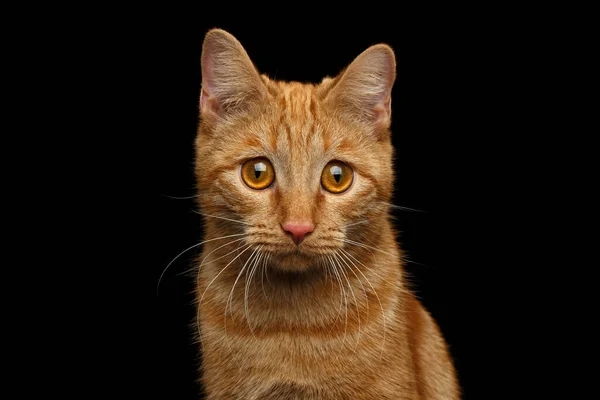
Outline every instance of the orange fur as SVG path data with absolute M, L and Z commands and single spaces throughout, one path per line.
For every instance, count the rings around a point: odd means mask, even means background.
M 201 101 L 201 119 L 196 144 L 196 169 L 200 209 L 205 216 L 206 240 L 201 259 L 197 287 L 199 337 L 203 354 L 202 379 L 209 399 L 459 399 L 459 390 L 454 369 L 444 341 L 434 321 L 407 288 L 403 278 L 402 257 L 387 212 L 393 186 L 393 150 L 390 139 L 390 95 L 395 76 L 395 57 L 390 47 L 381 44 L 367 49 L 336 79 L 326 78 L 318 85 L 274 81 L 258 73 L 237 39 L 222 30 L 211 30 L 206 37 L 202 54 L 203 82 Z M 270 187 L 259 191 L 248 188 L 239 176 L 242 162 L 257 157 L 267 157 L 275 168 L 276 179 Z M 351 166 L 356 173 L 352 187 L 342 194 L 327 193 L 319 184 L 323 167 L 331 160 L 340 160 Z M 281 228 L 286 221 L 309 221 L 316 228 L 297 246 Z

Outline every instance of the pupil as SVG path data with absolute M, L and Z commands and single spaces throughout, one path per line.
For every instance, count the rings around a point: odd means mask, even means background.
M 259 179 L 263 171 L 266 171 L 267 168 L 265 164 L 261 162 L 254 164 L 255 174 L 255 179 Z
M 342 169 L 338 166 L 333 166 L 332 168 L 331 166 L 330 172 L 333 176 L 337 184 L 338 183 L 339 183 L 341 179 L 342 175 Z

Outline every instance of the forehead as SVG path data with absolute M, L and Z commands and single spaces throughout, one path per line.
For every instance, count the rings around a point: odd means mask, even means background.
M 325 110 L 312 85 L 304 85 L 297 83 L 279 83 L 278 91 L 271 91 L 275 94 L 271 101 L 271 119 L 268 134 L 269 147 L 277 154 L 286 154 L 293 159 L 306 159 L 313 155 L 330 151 L 336 136 L 332 133 L 332 123 Z
M 268 81 L 269 99 L 256 114 L 246 116 L 223 127 L 230 132 L 222 132 L 223 137 L 235 132 L 235 149 L 238 158 L 248 158 L 266 155 L 287 164 L 296 162 L 311 163 L 316 160 L 336 158 L 343 161 L 352 162 L 364 154 L 372 144 L 369 136 L 356 127 L 337 119 L 332 111 L 327 108 L 319 94 L 320 87 L 317 85 Z

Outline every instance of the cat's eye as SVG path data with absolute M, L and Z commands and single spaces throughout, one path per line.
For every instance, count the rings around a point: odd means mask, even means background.
M 246 185 L 253 189 L 260 190 L 265 189 L 271 185 L 275 177 L 274 168 L 268 159 L 261 157 L 262 158 L 257 158 L 246 161 L 242 166 L 241 171 L 242 178 Z
M 347 190 L 351 185 L 353 181 L 353 171 L 350 166 L 340 161 L 330 161 L 325 167 L 322 173 L 321 182 L 323 188 L 332 193 L 341 193 Z

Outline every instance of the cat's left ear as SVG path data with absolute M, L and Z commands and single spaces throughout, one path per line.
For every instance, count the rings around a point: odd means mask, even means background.
M 337 82 L 326 96 L 325 102 L 329 102 L 347 118 L 368 124 L 376 129 L 384 129 L 390 127 L 391 117 L 391 93 L 396 74 L 396 65 L 394 52 L 388 45 L 380 44 L 369 48 L 359 55 L 337 79 Z

